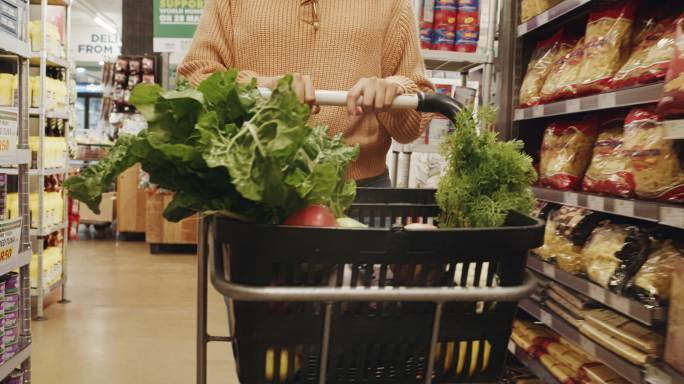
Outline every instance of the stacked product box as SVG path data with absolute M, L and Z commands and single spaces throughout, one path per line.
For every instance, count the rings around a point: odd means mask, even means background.
M 18 370 L 15 370 L 6 378 L 0 384 L 22 384 L 23 382 L 23 373 L 22 371 L 17 369 Z
M 18 38 L 22 39 L 24 38 L 23 34 L 24 32 L 20 26 L 23 24 L 27 14 L 27 2 L 24 0 L 0 0 L 0 33 L 6 33 Z
M 4 285 L 4 299 L 2 302 L 3 315 L 2 324 L 2 346 L 3 350 L 2 357 L 2 362 L 6 362 L 16 354 L 19 350 L 19 277 L 17 273 L 12 272 L 5 276 L 0 284 L 0 288 Z
M 421 36 L 421 45 L 423 49 L 427 49 L 473 53 L 477 51 L 479 39 L 479 17 L 480 7 L 479 0 L 424 0 L 421 12 L 420 28 Z

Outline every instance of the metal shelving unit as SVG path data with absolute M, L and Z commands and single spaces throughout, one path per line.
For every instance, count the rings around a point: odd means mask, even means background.
M 660 223 L 661 224 L 684 229 L 684 206 L 653 201 L 624 199 L 598 195 L 589 193 L 569 191 L 560 191 L 552 189 L 539 187 L 534 187 L 533 190 L 537 198 L 544 201 L 585 208 L 598 211 Z
M 528 299 L 521 301 L 519 307 L 536 319 L 543 323 L 561 336 L 580 347 L 591 355 L 595 357 L 622 376 L 631 383 L 638 384 L 644 382 L 644 372 L 641 367 L 632 364 L 621 357 L 580 333 L 577 329 L 536 302 Z
M 623 314 L 648 326 L 660 323 L 666 320 L 666 311 L 663 307 L 654 308 L 643 304 L 637 301 L 614 293 L 584 278 L 573 275 L 564 271 L 552 264 L 546 262 L 534 256 L 529 256 L 527 263 L 528 268 L 545 276 L 618 312 Z
M 592 1 L 593 0 L 565 0 L 548 10 L 525 22 L 518 25 L 516 29 L 518 38 L 521 37 L 565 15 Z
M 593 95 L 525 108 L 516 108 L 513 121 L 518 121 L 586 112 L 616 108 L 626 107 L 657 102 L 662 93 L 663 87 L 663 83 L 658 83 L 649 85 L 618 90 L 614 92 L 604 93 Z
M 0 262 L 0 273 L 4 274 L 13 270 L 19 269 L 19 319 L 18 323 L 19 335 L 19 352 L 0 366 L 0 380 L 4 380 L 11 372 L 20 367 L 24 374 L 23 384 L 31 384 L 31 305 L 29 264 L 31 260 L 32 252 L 29 234 L 30 217 L 29 208 L 29 177 L 28 172 L 31 160 L 31 152 L 29 148 L 29 118 L 28 114 L 29 98 L 29 65 L 30 47 L 28 42 L 18 39 L 0 31 L 0 52 L 3 60 L 16 62 L 17 88 L 17 106 L 9 108 L 4 107 L 0 108 L 0 124 L 4 135 L 16 136 L 16 145 L 10 144 L 8 149 L 0 151 L 0 163 L 3 167 L 12 166 L 16 167 L 19 201 L 19 218 L 3 223 L 3 228 L 15 240 L 8 242 L 18 244 L 11 249 L 18 252 Z M 28 22 L 20 23 L 19 36 L 28 36 Z M 8 232 L 18 232 L 18 238 Z M 9 236 L 5 240 L 11 240 Z
M 674 140 L 684 140 L 684 120 L 671 120 L 663 123 L 665 126 L 666 134 L 666 138 Z
M 535 375 L 545 383 L 552 384 L 561 384 L 539 361 L 531 356 L 524 350 L 511 340 L 510 339 L 508 346 L 508 351 L 519 361 L 524 365 Z
M 71 115 L 69 109 L 55 111 L 47 109 L 47 93 L 46 81 L 48 68 L 58 68 L 64 70 L 64 79 L 68 86 L 71 75 L 71 69 L 69 40 L 71 33 L 71 1 L 65 0 L 31 0 L 31 4 L 40 7 L 41 22 L 44 26 L 47 21 L 47 5 L 57 5 L 65 7 L 65 19 L 64 50 L 67 57 L 61 58 L 53 55 L 47 51 L 47 28 L 42 28 L 42 46 L 40 52 L 32 52 L 30 60 L 31 64 L 39 68 L 41 87 L 41 107 L 30 109 L 29 114 L 38 118 L 39 152 L 37 162 L 37 169 L 31 170 L 30 174 L 37 177 L 38 212 L 36 229 L 31 229 L 30 233 L 37 257 L 38 270 L 37 287 L 44 287 L 43 269 L 44 265 L 43 249 L 43 239 L 48 236 L 58 231 L 63 231 L 62 258 L 62 277 L 59 283 L 45 289 L 38 289 L 32 290 L 32 294 L 36 299 L 36 320 L 45 320 L 44 307 L 45 295 L 57 288 L 62 287 L 61 303 L 68 303 L 65 284 L 67 271 L 67 246 L 68 236 L 64 231 L 66 227 L 65 222 L 57 225 L 46 227 L 43 220 L 45 209 L 45 183 L 44 176 L 53 175 L 62 175 L 66 178 L 69 167 L 68 155 L 64 155 L 64 166 L 56 168 L 46 168 L 44 164 L 44 155 L 47 119 L 60 119 L 65 121 L 64 136 L 66 140 L 69 134 L 69 122 Z M 64 200 L 64 221 L 68 216 L 66 200 L 66 194 L 62 192 Z
M 497 102 L 500 111 L 497 126 L 503 139 L 522 139 L 538 145 L 536 134 L 542 135 L 540 126 L 554 119 L 576 114 L 588 113 L 652 103 L 658 101 L 663 89 L 663 83 L 657 83 L 555 102 L 528 108 L 518 108 L 519 87 L 526 71 L 527 61 L 538 41 L 553 34 L 562 26 L 581 22 L 598 0 L 563 0 L 551 9 L 523 23 L 519 23 L 519 1 L 503 2 L 498 61 L 508 64 L 501 66 L 501 87 Z M 541 200 L 654 222 L 676 228 L 684 229 L 684 205 L 636 199 L 625 199 L 575 191 L 567 192 L 535 187 L 536 197 Z M 578 345 L 633 383 L 678 383 L 684 380 L 664 363 L 658 362 L 649 363 L 645 368 L 634 365 L 584 336 L 570 324 L 534 301 L 527 300 L 521 303 L 520 307 L 561 335 Z M 635 300 L 615 294 L 583 278 L 569 274 L 552 265 L 531 256 L 528 261 L 529 268 L 566 287 L 586 296 L 607 307 L 647 326 L 662 326 L 666 318 L 666 308 L 650 308 Z M 669 139 L 684 139 L 684 123 L 680 122 L 668 122 L 665 127 Z
M 432 50 L 422 50 L 422 55 L 427 69 L 447 71 L 460 72 L 464 85 L 471 71 L 481 67 L 482 73 L 482 80 L 481 93 L 483 104 L 488 104 L 492 102 L 496 56 L 495 47 L 496 36 L 499 29 L 499 20 L 500 0 L 482 0 L 481 5 L 481 11 L 486 13 L 481 19 L 481 28 L 484 43 L 479 47 L 478 52 L 472 53 Z M 411 153 L 439 153 L 439 142 L 422 145 L 418 143 L 402 144 L 393 141 L 390 150 L 392 154 L 392 179 L 396 187 L 408 187 Z

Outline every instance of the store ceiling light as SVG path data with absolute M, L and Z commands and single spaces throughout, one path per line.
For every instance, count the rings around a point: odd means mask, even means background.
M 95 16 L 94 20 L 96 24 L 100 25 L 103 28 L 109 32 L 115 34 L 117 33 L 117 29 L 108 23 L 99 16 Z
M 76 70 L 77 73 L 82 73 L 86 72 L 86 69 L 82 67 L 77 67 Z

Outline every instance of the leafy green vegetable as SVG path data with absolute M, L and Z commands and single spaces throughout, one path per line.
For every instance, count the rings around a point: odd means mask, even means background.
M 133 90 L 130 101 L 148 121 L 148 128 L 136 136 L 122 136 L 107 157 L 78 176 L 70 178 L 65 184 L 72 197 L 84 202 L 94 211 L 98 210 L 102 192 L 121 172 L 139 161 L 153 183 L 177 193 L 163 215 L 171 221 L 178 221 L 200 211 L 222 211 L 234 216 L 257 221 L 278 223 L 294 212 L 310 204 L 325 204 L 339 216 L 352 203 L 355 196 L 355 182 L 345 180 L 345 171 L 349 163 L 358 157 L 358 148 L 347 146 L 340 134 L 330 139 L 324 126 L 308 127 L 309 107 L 299 102 L 291 87 L 292 76 L 283 77 L 269 100 L 262 98 L 254 82 L 245 85 L 237 83 L 237 70 L 215 73 L 196 88 L 185 87 L 181 90 L 166 92 L 157 85 L 141 84 Z
M 437 199 L 442 211 L 440 223 L 444 227 L 497 227 L 503 225 L 509 210 L 517 210 L 524 213 L 528 213 L 533 209 L 534 199 L 530 186 L 538 178 L 530 157 L 522 152 L 523 143 L 519 141 L 510 141 L 506 142 L 498 140 L 496 133 L 488 129 L 495 119 L 496 111 L 492 108 L 483 108 L 475 117 L 472 109 L 465 108 L 455 118 L 456 129 L 443 143 L 442 151 L 448 162 L 446 171 L 440 182 L 437 193 Z M 477 128 L 480 121 L 482 129 Z

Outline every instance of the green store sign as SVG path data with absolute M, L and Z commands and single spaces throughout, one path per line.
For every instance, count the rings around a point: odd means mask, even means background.
M 205 4 L 205 0 L 154 0 L 153 6 L 154 20 L 154 37 L 163 39 L 167 38 L 176 39 L 192 39 L 198 24 Z

